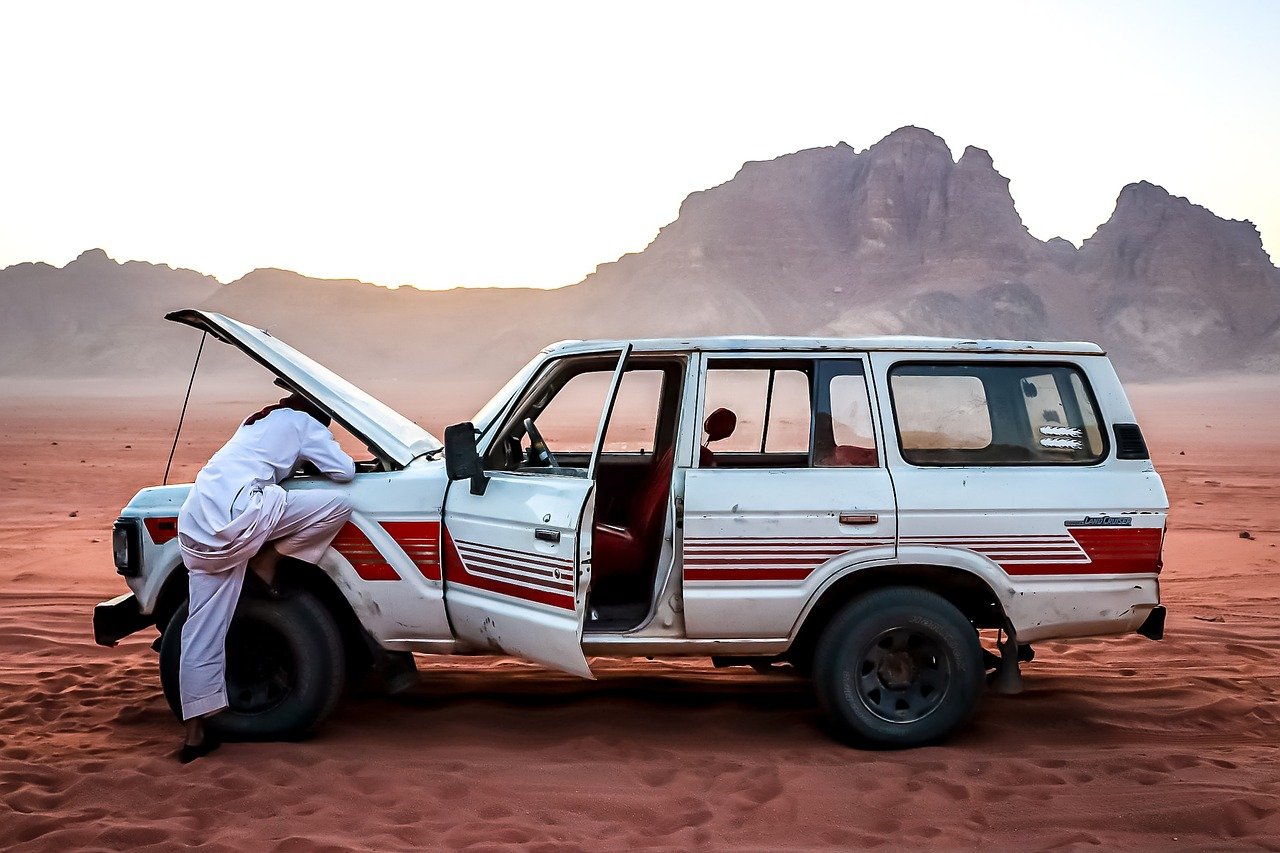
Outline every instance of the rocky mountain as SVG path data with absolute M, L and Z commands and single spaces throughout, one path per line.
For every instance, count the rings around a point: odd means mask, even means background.
M 907 126 L 860 153 L 844 143 L 746 164 L 730 182 L 691 195 L 645 250 L 602 265 L 582 282 L 553 291 L 484 289 L 424 292 L 409 288 L 390 290 L 354 281 L 318 281 L 282 270 L 258 270 L 226 286 L 194 272 L 141 263 L 117 264 L 95 249 L 62 268 L 27 263 L 0 271 L 0 376 L 131 375 L 185 370 L 194 343 L 190 332 L 159 321 L 171 307 L 205 306 L 265 327 L 359 382 L 413 373 L 440 376 L 465 375 L 493 381 L 550 340 L 573 337 L 730 333 L 847 335 L 881 333 L 1097 340 L 1111 351 L 1122 370 L 1132 376 L 1188 375 L 1214 371 L 1273 369 L 1280 364 L 1280 276 L 1252 223 L 1227 220 L 1147 182 L 1123 188 L 1113 214 L 1079 249 L 1062 239 L 1038 240 L 1023 226 L 1004 178 L 987 152 L 970 146 L 956 161 L 943 139 L 926 130 Z
M 42 263 L 24 263 L 0 270 L 0 376 L 57 376 L 82 373 L 92 376 L 141 374 L 153 369 L 169 371 L 174 347 L 189 348 L 191 336 L 173 325 L 156 321 L 169 309 L 204 303 L 223 288 L 217 280 L 193 271 L 140 262 L 117 263 L 99 249 L 87 251 L 61 269 Z

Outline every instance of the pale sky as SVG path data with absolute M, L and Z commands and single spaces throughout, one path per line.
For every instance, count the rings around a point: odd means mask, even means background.
M 957 158 L 969 143 L 989 149 L 1033 235 L 1081 241 L 1109 216 L 1122 185 L 1147 179 L 1229 218 L 1253 220 L 1275 261 L 1280 251 L 1280 1 L 881 3 L 734 2 L 552 3 L 232 3 L 13 3 L 0 6 L 0 266 L 36 259 L 62 265 L 88 247 L 103 247 L 113 256 L 195 268 L 229 281 L 256 267 L 283 267 L 315 276 L 437 288 L 461 285 L 554 286 L 576 282 L 600 263 L 643 248 L 689 193 L 729 180 L 742 163 L 844 140 L 860 151 L 903 124 L 926 126 L 946 139 Z

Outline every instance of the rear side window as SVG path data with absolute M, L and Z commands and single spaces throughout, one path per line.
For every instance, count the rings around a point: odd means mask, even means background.
M 916 465 L 1000 465 L 1091 464 L 1100 461 L 1107 452 L 1095 404 L 1082 372 L 1070 365 L 974 363 L 898 364 L 890 370 L 890 390 L 903 459 Z
M 779 454 L 808 456 L 811 425 L 810 380 L 806 372 L 807 364 L 799 365 L 792 362 L 776 363 L 759 361 L 746 368 L 714 366 L 708 371 L 705 410 L 707 415 L 722 407 L 736 414 L 736 426 L 730 436 L 715 442 L 715 450 L 721 454 L 720 467 L 731 467 L 733 454 L 775 455 Z

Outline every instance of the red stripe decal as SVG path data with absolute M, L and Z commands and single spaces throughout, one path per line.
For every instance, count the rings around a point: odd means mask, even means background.
M 1134 573 L 1159 573 L 1163 528 L 1105 528 L 1095 529 L 1077 528 L 1068 531 L 1092 559 L 1091 573 L 1109 574 Z
M 698 557 L 687 556 L 684 561 L 685 567 L 728 565 L 763 565 L 783 567 L 807 567 L 811 570 L 829 558 L 792 558 L 770 555 L 757 555 L 737 557 L 731 559 L 721 557 L 703 558 L 699 555 Z M 840 554 L 836 553 L 829 556 L 834 557 Z
M 845 538 L 841 537 L 811 537 L 788 539 L 777 537 L 747 537 L 721 538 L 708 537 L 686 540 L 683 561 L 683 576 L 686 581 L 803 581 L 822 564 L 834 558 L 859 549 L 879 547 L 893 542 L 892 537 Z
M 457 541 L 463 550 L 470 550 L 484 553 L 494 557 L 512 559 L 516 559 L 523 563 L 547 567 L 551 569 L 564 567 L 572 564 L 573 560 L 563 558 L 537 554 L 462 540 Z
M 1063 536 L 1052 535 L 1020 536 L 1014 535 L 903 537 L 903 543 L 959 547 L 981 553 L 999 563 L 1007 574 L 1019 576 L 1085 574 L 1159 574 L 1163 528 L 1072 528 Z M 789 543 L 776 537 L 744 538 L 703 538 L 686 540 L 684 559 L 685 580 L 804 580 L 822 561 L 859 547 L 873 547 L 882 543 L 863 540 L 851 546 L 849 540 L 800 538 Z M 821 550 L 817 543 L 844 548 L 840 550 Z
M 446 582 L 481 589 L 517 599 L 572 611 L 576 608 L 572 591 L 554 592 L 549 589 L 535 589 L 469 572 L 447 526 L 442 526 L 442 535 L 444 555 L 443 564 L 443 574 Z
M 379 523 L 408 555 L 425 579 L 440 582 L 442 575 L 438 547 L 441 526 L 439 521 L 384 521 Z
M 791 580 L 803 580 L 813 573 L 813 568 L 727 568 L 693 567 L 685 569 L 684 576 L 685 580 L 702 581 L 776 580 L 780 581 Z
M 847 538 L 834 537 L 788 538 L 767 538 L 729 537 L 721 538 L 711 537 L 685 538 L 686 547 L 792 547 L 856 545 L 870 542 L 875 543 L 886 543 L 894 541 L 892 537 L 869 537 Z
M 364 533 L 352 523 L 348 522 L 333 540 L 332 546 L 350 562 L 360 578 L 367 581 L 397 581 L 401 579 L 393 567 L 389 565 Z
M 144 519 L 144 524 L 152 541 L 158 545 L 163 544 L 177 537 L 177 517 L 149 517 Z
M 1163 528 L 1072 528 L 1067 531 L 1087 555 L 1088 562 L 1052 562 L 1054 554 L 1043 555 L 1044 562 L 1034 562 L 1031 555 L 1014 556 L 999 552 L 988 556 L 999 556 L 998 561 L 1006 573 L 1013 576 L 1057 575 L 1158 574 L 1161 568 L 1160 561 Z
M 516 582 L 516 585 L 527 584 L 542 589 L 572 594 L 572 580 L 559 581 L 549 578 L 544 579 L 532 578 L 509 569 L 480 562 L 472 562 L 470 567 L 487 575 L 494 575 L 498 577 Z
M 536 565 L 524 564 L 518 560 L 492 557 L 482 552 L 475 552 L 465 546 L 459 549 L 462 557 L 470 565 L 487 568 L 498 568 L 519 570 L 538 577 L 529 579 L 532 581 L 559 581 L 555 570 L 548 570 Z M 562 575 L 571 571 L 567 566 L 561 571 Z

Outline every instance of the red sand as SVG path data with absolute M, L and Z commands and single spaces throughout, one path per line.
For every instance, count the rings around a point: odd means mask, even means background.
M 481 847 L 794 849 L 862 846 L 1001 849 L 1054 848 L 1280 848 L 1280 491 L 1279 382 L 1235 382 L 1132 389 L 1136 405 L 1175 506 L 1162 587 L 1170 613 L 1167 639 L 1158 643 L 1135 637 L 1039 644 L 1020 697 L 989 697 L 974 724 L 945 746 L 889 754 L 848 749 L 827 738 L 805 682 L 711 667 L 708 660 L 597 661 L 598 682 L 582 681 L 508 659 L 419 659 L 425 678 L 406 698 L 355 697 L 308 743 L 228 744 L 211 757 L 184 768 L 171 757 L 181 732 L 161 698 L 150 632 L 107 650 L 91 642 L 90 607 L 125 589 L 110 565 L 109 524 L 137 488 L 159 482 L 179 401 L 8 399 L 0 416 L 0 448 L 11 469 L 0 504 L 0 844 L 56 850 L 84 847 L 146 849 L 205 843 L 216 849 Z M 196 407 L 179 458 L 178 479 L 187 479 L 257 399 L 230 407 Z

